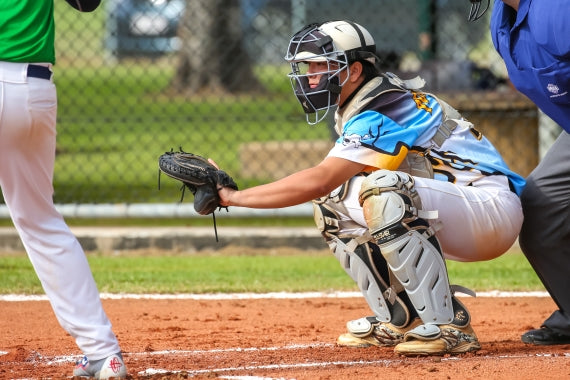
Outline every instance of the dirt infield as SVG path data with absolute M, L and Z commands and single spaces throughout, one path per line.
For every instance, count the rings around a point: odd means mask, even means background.
M 212 300 L 178 299 L 104 299 L 103 303 L 121 343 L 130 379 L 354 379 L 538 379 L 542 380 L 570 378 L 570 345 L 545 347 L 526 345 L 520 341 L 520 335 L 529 328 L 538 327 L 554 308 L 552 300 L 546 297 L 523 297 L 503 298 L 483 297 L 462 299 L 472 312 L 472 323 L 483 347 L 478 353 L 452 357 L 407 358 L 396 356 L 390 348 L 374 348 L 356 349 L 336 347 L 334 343 L 337 336 L 344 331 L 345 321 L 369 314 L 363 298 L 309 298 L 293 299 L 216 299 Z M 79 353 L 73 341 L 59 326 L 47 301 L 1 301 L 0 379 L 54 379 L 69 378 Z

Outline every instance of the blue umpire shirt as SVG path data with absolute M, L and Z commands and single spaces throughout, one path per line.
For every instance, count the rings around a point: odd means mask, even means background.
M 502 0 L 495 0 L 494 6 L 491 18 L 491 35 L 495 48 L 504 60 L 510 79 L 514 86 L 531 100 L 545 113 L 561 126 L 565 131 L 570 132 L 570 0 L 520 0 L 518 12 L 504 4 Z

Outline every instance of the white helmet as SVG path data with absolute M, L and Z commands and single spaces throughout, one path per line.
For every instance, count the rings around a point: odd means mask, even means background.
M 285 59 L 291 64 L 292 71 L 289 75 L 295 94 L 307 116 L 308 124 L 315 124 L 324 119 L 330 109 L 338 104 L 338 98 L 342 88 L 348 78 L 348 67 L 352 62 L 366 60 L 375 65 L 378 61 L 374 39 L 366 29 L 355 23 L 348 21 L 333 21 L 320 24 L 310 24 L 298 32 L 291 38 Z M 314 61 L 327 62 L 327 70 L 323 72 L 319 84 L 314 89 L 309 86 L 308 74 L 302 70 L 300 64 Z M 340 82 L 340 75 L 341 71 L 346 71 L 345 81 Z M 309 116 L 314 113 L 313 119 Z

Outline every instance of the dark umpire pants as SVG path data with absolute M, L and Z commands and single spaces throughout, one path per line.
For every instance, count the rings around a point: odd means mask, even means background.
M 527 184 L 521 196 L 524 216 L 524 220 L 519 239 L 520 245 L 525 255 L 559 308 L 542 324 L 563 335 L 570 335 L 570 134 L 562 132 L 545 156 L 527 179 Z

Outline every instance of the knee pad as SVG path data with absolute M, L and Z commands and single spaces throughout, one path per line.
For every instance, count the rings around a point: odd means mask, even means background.
M 383 170 L 379 170 L 369 175 L 362 183 L 358 201 L 363 208 L 363 213 L 371 234 L 377 242 L 388 241 L 404 234 L 410 229 L 422 227 L 431 230 L 425 219 L 432 219 L 437 218 L 437 212 L 427 212 L 422 209 L 421 199 L 415 188 L 413 177 L 406 173 Z
M 437 217 L 437 212 L 426 212 L 422 210 L 421 200 L 414 186 L 414 178 L 405 173 L 380 170 L 371 174 L 363 181 L 359 197 L 370 232 L 392 272 L 405 289 L 411 301 L 423 322 L 441 324 L 450 323 L 453 319 L 452 296 L 445 263 L 434 230 L 425 219 Z
M 327 242 L 333 237 L 342 237 L 346 236 L 351 237 L 356 235 L 352 232 L 360 230 L 363 231 L 367 228 L 355 222 L 347 217 L 349 213 L 344 203 L 349 190 L 350 180 L 336 189 L 328 195 L 317 199 L 313 201 L 313 214 L 315 223 Z

